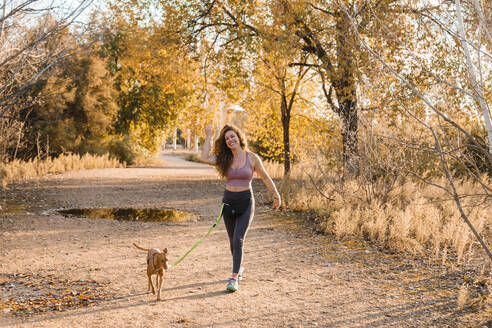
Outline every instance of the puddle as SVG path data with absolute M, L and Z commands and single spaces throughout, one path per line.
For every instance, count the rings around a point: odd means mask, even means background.
M 161 222 L 186 222 L 198 218 L 195 214 L 178 210 L 162 209 L 145 209 L 123 208 L 88 208 L 86 209 L 75 209 L 59 210 L 58 212 L 67 217 L 71 216 L 92 218 L 116 220 L 121 221 Z
M 21 195 L 15 192 L 3 191 L 0 190 L 0 216 L 12 216 L 25 214 L 29 205 L 33 205 L 26 199 L 25 195 Z

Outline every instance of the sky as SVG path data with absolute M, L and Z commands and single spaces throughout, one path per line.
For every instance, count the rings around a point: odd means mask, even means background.
M 76 20 L 78 22 L 85 22 L 89 20 L 90 14 L 93 10 L 100 8 L 105 8 L 108 1 L 102 0 L 34 0 L 31 5 L 27 7 L 38 10 L 43 9 L 52 8 L 51 13 L 57 17 L 66 17 L 70 13 L 77 11 L 78 16 Z M 27 2 L 29 0 L 7 0 L 7 8 L 9 9 L 18 6 L 19 4 Z

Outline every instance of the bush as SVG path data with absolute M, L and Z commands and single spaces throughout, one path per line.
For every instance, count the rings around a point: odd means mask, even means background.
M 116 139 L 110 142 L 109 151 L 110 154 L 121 162 L 123 163 L 127 163 L 127 165 L 133 165 L 138 156 L 137 152 L 132 148 L 129 136 L 125 136 L 119 139 Z
M 486 137 L 483 137 L 477 133 L 472 133 L 471 137 L 466 138 L 464 145 L 465 151 L 464 149 L 460 164 L 466 166 L 467 169 L 475 173 L 487 173 L 492 178 L 492 164 L 490 160 L 488 152 L 487 153 L 488 147 Z M 464 170 L 458 170 L 454 171 L 460 176 L 467 175 L 467 170 L 463 169 Z
M 188 161 L 201 163 L 200 157 L 196 154 L 193 153 L 185 155 L 184 159 Z

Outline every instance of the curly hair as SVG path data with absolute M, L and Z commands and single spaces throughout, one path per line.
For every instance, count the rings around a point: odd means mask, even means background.
M 242 132 L 236 127 L 231 125 L 225 125 L 222 129 L 219 136 L 215 141 L 214 146 L 214 154 L 216 158 L 216 168 L 218 172 L 221 177 L 225 178 L 230 167 L 232 163 L 233 157 L 233 153 L 226 144 L 225 138 L 225 134 L 229 131 L 234 131 L 238 137 L 240 143 L 240 147 L 244 150 L 247 150 L 247 144 L 246 139 Z

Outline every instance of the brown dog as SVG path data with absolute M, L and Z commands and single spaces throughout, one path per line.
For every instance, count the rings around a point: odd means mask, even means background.
M 139 249 L 147 252 L 147 265 L 148 287 L 148 291 L 152 290 L 152 294 L 156 294 L 152 281 L 151 276 L 156 274 L 157 300 L 162 300 L 160 296 L 164 272 L 164 270 L 168 270 L 168 260 L 167 256 L 168 252 L 166 247 L 163 251 L 155 248 L 149 249 L 143 248 L 139 246 L 135 243 L 132 244 Z

